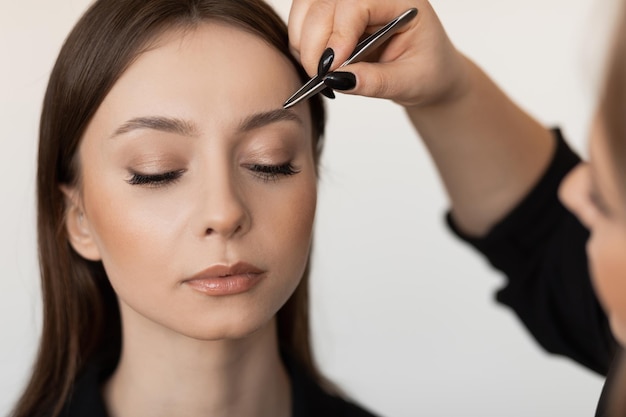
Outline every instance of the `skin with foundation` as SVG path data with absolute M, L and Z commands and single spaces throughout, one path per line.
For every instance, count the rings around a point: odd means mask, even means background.
M 310 118 L 305 105 L 282 111 L 282 102 L 301 82 L 286 58 L 255 36 L 223 24 L 202 24 L 192 30 L 166 32 L 123 73 L 90 121 L 79 149 L 80 180 L 78 187 L 63 189 L 71 203 L 67 223 L 72 246 L 83 258 L 101 260 L 120 303 L 124 341 L 119 365 L 103 389 L 110 415 L 159 415 L 288 416 L 290 409 L 289 384 L 277 347 L 275 315 L 295 289 L 304 272 L 310 248 L 316 200 L 316 176 Z

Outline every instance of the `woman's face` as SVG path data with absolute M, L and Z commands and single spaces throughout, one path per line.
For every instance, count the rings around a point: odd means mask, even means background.
M 596 291 L 608 315 L 613 333 L 622 345 L 626 345 L 626 210 L 619 186 L 618 179 L 608 147 L 607 139 L 601 122 L 597 118 L 592 129 L 590 141 L 590 162 L 580 166 L 570 173 L 563 182 L 560 192 L 562 201 L 581 221 L 589 229 L 591 234 L 587 246 L 587 250 L 591 273 Z
M 258 37 L 227 25 L 212 23 L 187 31 L 172 31 L 161 37 L 153 48 L 141 54 L 115 84 L 89 124 L 79 150 L 82 181 L 79 195 L 84 214 L 78 222 L 87 237 L 84 244 L 72 242 L 78 252 L 91 259 L 101 259 L 124 312 L 184 335 L 205 340 L 243 337 L 267 324 L 292 293 L 303 275 L 309 252 L 316 201 L 316 174 L 313 153 L 310 117 L 306 105 L 283 111 L 282 103 L 299 85 L 297 74 L 287 59 Z

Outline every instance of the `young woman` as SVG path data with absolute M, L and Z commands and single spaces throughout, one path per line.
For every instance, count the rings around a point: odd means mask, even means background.
M 450 226 L 458 235 L 484 254 L 494 266 L 507 274 L 509 282 L 498 294 L 498 300 L 512 307 L 542 345 L 549 351 L 566 355 L 596 371 L 610 376 L 596 415 L 626 416 L 626 366 L 619 367 L 614 360 L 618 344 L 626 345 L 626 212 L 626 7 L 623 3 L 600 107 L 590 135 L 591 158 L 588 164 L 581 164 L 578 156 L 570 150 L 558 131 L 545 128 L 518 108 L 479 68 L 455 49 L 448 39 L 427 2 L 398 0 L 394 2 L 295 0 L 290 19 L 290 38 L 306 69 L 311 73 L 317 56 L 327 48 L 334 49 L 336 62 L 342 62 L 363 32 L 408 7 L 417 7 L 420 11 L 418 18 L 388 44 L 377 63 L 361 63 L 341 68 L 354 74 L 356 84 L 350 93 L 391 99 L 403 105 L 437 165 L 451 201 Z M 558 200 L 559 189 L 562 201 L 577 217 L 568 212 Z M 589 278 L 587 258 L 593 278 Z
M 324 125 L 324 113 L 319 97 L 287 112 L 281 104 L 306 78 L 302 69 L 289 53 L 286 27 L 267 5 L 257 0 L 234 1 L 105 0 L 94 2 L 66 39 L 50 78 L 41 118 L 38 169 L 38 232 L 44 302 L 43 336 L 31 379 L 12 416 L 319 416 L 371 416 L 366 411 L 332 394 L 317 372 L 310 353 L 306 273 L 316 201 L 316 168 Z

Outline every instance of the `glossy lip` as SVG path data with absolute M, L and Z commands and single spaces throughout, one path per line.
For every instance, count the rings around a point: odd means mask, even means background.
M 222 296 L 240 294 L 248 291 L 254 287 L 264 276 L 266 272 L 253 265 L 243 262 L 238 262 L 231 265 L 215 265 L 208 268 L 183 281 L 183 282 L 194 290 L 210 296 Z

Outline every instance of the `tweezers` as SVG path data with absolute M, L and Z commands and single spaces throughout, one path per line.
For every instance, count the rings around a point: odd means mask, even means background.
M 416 16 L 419 11 L 415 8 L 411 8 L 391 21 L 379 30 L 357 44 L 355 49 L 350 56 L 344 63 L 340 65 L 340 68 L 359 61 L 363 59 L 367 54 L 387 40 L 396 33 L 398 29 L 402 27 Z M 324 79 L 327 74 L 318 74 L 312 78 L 292 95 L 284 104 L 283 108 L 287 109 L 319 93 L 327 87 L 324 83 Z

